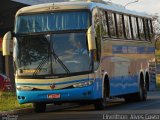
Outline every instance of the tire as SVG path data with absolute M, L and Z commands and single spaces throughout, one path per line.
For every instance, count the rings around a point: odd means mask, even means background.
M 127 95 L 125 98 L 124 96 L 125 102 L 129 103 L 134 102 L 135 102 L 135 94 L 131 94 L 133 95 Z
M 137 97 L 137 101 L 145 101 L 147 98 L 147 87 L 145 82 L 141 82 L 140 84 L 139 91 L 136 96 Z
M 44 103 L 33 103 L 33 107 L 35 112 L 38 113 L 40 113 L 45 112 L 46 108 L 46 104 Z
M 139 92 L 131 95 L 129 95 L 125 97 L 124 98 L 126 102 L 132 102 L 145 101 L 147 98 L 147 87 L 145 82 L 143 82 L 143 77 L 141 77 L 139 88 Z
M 106 108 L 106 103 L 107 95 L 107 91 L 106 87 L 104 87 L 103 94 L 103 99 L 100 99 L 96 100 L 94 104 L 95 110 L 102 110 Z

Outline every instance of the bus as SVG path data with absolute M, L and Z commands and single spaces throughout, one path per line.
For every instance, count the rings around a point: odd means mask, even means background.
M 10 55 L 10 41 L 13 40 L 13 59 L 15 75 L 15 79 L 17 98 L 20 104 L 28 103 L 32 103 L 36 112 L 45 112 L 46 105 L 51 103 L 60 104 L 67 102 L 86 103 L 90 103 L 94 105 L 95 109 L 100 110 L 105 108 L 107 100 L 117 97 L 124 98 L 126 102 L 143 101 L 147 99 L 147 92 L 149 88 L 150 75 L 149 68 L 149 62 L 154 59 L 154 49 L 152 20 L 152 16 L 145 13 L 141 13 L 134 11 L 128 10 L 124 7 L 110 2 L 97 1 L 76 1 L 68 2 L 48 3 L 21 8 L 16 14 L 15 19 L 15 25 L 14 32 L 7 32 L 3 39 L 3 55 Z M 77 53 L 77 49 L 81 49 L 81 53 Z

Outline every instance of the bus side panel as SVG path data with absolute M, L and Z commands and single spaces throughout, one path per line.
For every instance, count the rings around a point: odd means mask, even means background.
M 102 78 L 101 72 L 100 69 L 101 71 L 101 66 L 99 66 L 99 67 L 94 73 L 90 74 L 89 75 L 89 79 L 94 79 L 94 83 L 92 87 L 94 87 L 91 89 L 93 89 L 92 93 L 93 91 L 93 99 L 101 99 L 103 95 L 102 94 L 103 85 L 102 87 L 103 84 L 102 81 L 103 83 Z
M 111 96 L 115 96 L 132 93 L 138 92 L 138 83 L 139 75 L 141 70 L 144 71 L 147 69 L 148 69 L 148 62 L 154 57 L 153 52 L 153 47 L 150 43 L 146 42 L 136 42 L 130 41 L 110 40 L 103 40 L 102 53 L 102 64 L 104 71 L 108 73 L 110 80 L 110 94 Z

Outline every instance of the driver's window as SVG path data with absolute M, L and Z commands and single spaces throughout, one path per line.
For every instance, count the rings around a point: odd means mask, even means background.
M 88 55 L 88 51 L 86 42 L 86 38 L 85 34 L 77 33 L 79 34 L 75 33 L 71 33 L 73 34 L 70 34 L 70 39 L 69 39 L 71 46 L 72 44 L 73 53 L 79 55 Z

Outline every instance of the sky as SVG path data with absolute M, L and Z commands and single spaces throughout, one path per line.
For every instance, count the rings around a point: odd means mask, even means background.
M 160 15 L 160 0 L 138 0 L 138 2 L 133 3 L 126 6 L 127 9 L 130 9 L 136 11 L 145 12 L 149 14 L 154 15 L 155 13 L 159 13 L 159 17 Z M 67 1 L 65 0 L 12 0 L 15 1 L 31 4 L 31 3 L 34 4 L 47 2 L 54 1 L 58 1 L 56 2 L 61 1 Z M 104 0 L 107 1 L 111 1 L 111 2 L 123 5 L 127 5 L 126 4 L 134 1 L 136 0 Z
M 142 12 L 146 12 L 146 13 L 154 15 L 156 13 L 158 13 L 159 17 L 160 15 L 160 0 L 138 0 L 140 1 L 130 4 L 127 5 L 126 8 L 129 9 Z M 136 0 L 110 0 L 112 2 L 115 3 L 123 5 L 126 5 L 127 3 L 135 1 Z M 108 0 L 106 0 L 104 1 L 110 1 Z

